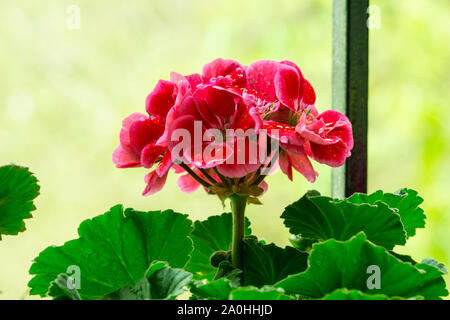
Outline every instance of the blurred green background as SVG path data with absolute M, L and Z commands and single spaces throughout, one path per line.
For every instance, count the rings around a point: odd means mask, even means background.
M 144 100 L 159 78 L 168 78 L 170 70 L 186 74 L 201 71 L 202 65 L 218 57 L 237 59 L 246 65 L 257 59 L 291 60 L 297 63 L 316 89 L 318 110 L 326 110 L 331 104 L 331 0 L 300 1 L 296 0 L 261 1 L 220 0 L 196 1 L 176 0 L 156 1 L 96 0 L 1 0 L 0 8 L 0 165 L 12 162 L 30 167 L 39 179 L 42 187 L 33 219 L 26 221 L 27 231 L 17 236 L 6 236 L 0 245 L 0 299 L 30 298 L 27 291 L 28 271 L 32 259 L 48 245 L 58 245 L 76 237 L 76 229 L 81 221 L 102 213 L 118 202 L 140 210 L 173 209 L 188 214 L 196 220 L 224 211 L 219 201 L 201 191 L 189 196 L 177 189 L 175 175 L 171 176 L 164 190 L 158 194 L 147 198 L 142 197 L 144 169 L 116 170 L 111 161 L 111 153 L 116 146 L 122 118 L 135 111 L 144 112 Z M 450 266 L 450 195 L 450 113 L 447 108 L 450 98 L 450 2 L 446 0 L 422 0 L 408 1 L 372 0 L 380 9 L 381 27 L 370 31 L 370 73 L 369 192 L 379 189 L 394 191 L 404 186 L 416 189 L 425 200 L 423 207 L 427 215 L 427 226 L 400 251 L 420 259 L 432 256 Z M 252 206 L 247 211 L 255 234 L 279 245 L 287 245 L 288 234 L 279 217 L 284 207 L 313 187 L 328 195 L 330 188 L 330 168 L 315 164 L 320 176 L 314 186 L 297 174 L 292 183 L 280 172 L 268 178 L 269 191 L 262 199 L 263 207 Z M 71 30 L 65 25 L 70 14 L 65 11 L 72 4 L 79 5 L 81 17 L 80 29 Z

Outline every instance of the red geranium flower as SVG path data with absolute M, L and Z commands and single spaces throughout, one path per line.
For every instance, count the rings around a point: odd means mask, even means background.
M 353 141 L 351 124 L 345 115 L 333 110 L 329 110 L 319 115 L 314 105 L 316 97 L 313 87 L 304 77 L 297 65 L 288 61 L 279 62 L 263 60 L 254 63 L 247 68 L 247 78 L 250 89 L 256 91 L 258 95 L 267 97 L 273 107 L 267 107 L 267 103 L 259 108 L 261 116 L 264 120 L 263 127 L 274 139 L 279 139 L 281 148 L 279 161 L 281 170 L 292 180 L 292 167 L 306 177 L 309 181 L 314 182 L 317 176 L 308 157 L 317 161 L 334 167 L 343 165 L 346 158 L 350 156 L 350 151 L 353 147 Z M 272 134 L 275 130 L 277 134 Z
M 135 113 L 124 120 L 120 138 L 120 145 L 113 154 L 113 160 L 118 168 L 139 167 L 154 168 L 145 178 L 147 186 L 143 194 L 148 195 L 158 191 L 164 186 L 170 167 L 177 173 L 186 173 L 178 179 L 178 184 L 183 191 L 192 192 L 202 185 L 210 193 L 217 194 L 223 199 L 234 193 L 246 194 L 255 199 L 268 188 L 263 179 L 271 168 L 270 164 L 276 162 L 288 177 L 292 179 L 292 168 L 304 175 L 312 183 L 317 177 L 309 158 L 331 166 L 341 166 L 349 155 L 353 145 L 351 124 L 344 115 L 332 110 L 319 114 L 314 106 L 316 98 L 314 89 L 294 63 L 287 61 L 281 62 L 262 60 L 245 67 L 233 60 L 217 59 L 203 67 L 202 74 L 183 75 L 172 73 L 169 81 L 161 79 L 146 100 L 147 115 Z M 279 150 L 271 145 L 275 140 L 279 145 Z M 270 141 L 261 139 L 266 132 Z

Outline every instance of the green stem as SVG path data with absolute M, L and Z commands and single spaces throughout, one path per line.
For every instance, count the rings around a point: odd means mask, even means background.
M 214 171 L 220 179 L 223 184 L 227 187 L 229 188 L 230 186 L 228 179 L 219 172 L 215 166 L 213 169 Z
M 262 184 L 261 183 L 266 177 L 266 175 L 262 175 L 262 174 L 258 176 L 251 184 L 253 187 L 253 185 L 258 186 L 260 185 L 258 184 Z
M 208 180 L 209 180 L 210 183 L 214 185 L 215 184 L 218 182 L 210 175 L 209 174 L 206 169 L 201 169 L 201 168 L 199 169 L 203 176 Z
M 212 186 L 207 182 L 202 179 L 190 168 L 186 164 L 182 163 L 178 165 L 183 168 L 188 174 L 203 186 L 206 188 L 208 188 Z
M 242 269 L 243 265 L 243 244 L 245 224 L 245 210 L 248 196 L 242 195 L 234 194 L 230 196 L 232 213 L 232 223 L 233 227 L 232 234 L 232 262 L 233 266 L 237 268 Z

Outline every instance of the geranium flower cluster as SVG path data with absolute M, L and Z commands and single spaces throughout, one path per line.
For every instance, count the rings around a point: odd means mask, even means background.
M 334 110 L 328 110 L 319 114 L 315 106 L 316 95 L 312 86 L 305 78 L 297 65 L 289 61 L 278 62 L 265 60 L 257 61 L 248 66 L 243 66 L 235 60 L 216 59 L 203 67 L 202 74 L 181 75 L 177 73 L 171 73 L 170 80 L 160 80 L 146 99 L 146 114 L 134 113 L 124 119 L 120 137 L 120 144 L 113 154 L 113 161 L 118 168 L 141 167 L 152 169 L 145 177 L 146 185 L 143 195 L 150 195 L 162 189 L 170 170 L 180 175 L 178 185 L 184 192 L 193 192 L 202 185 L 207 192 L 218 195 L 223 199 L 234 193 L 247 195 L 253 203 L 268 188 L 263 179 L 277 167 L 292 180 L 294 168 L 312 183 L 316 180 L 317 174 L 312 165 L 311 160 L 334 167 L 343 165 L 353 147 L 352 126 L 346 116 Z

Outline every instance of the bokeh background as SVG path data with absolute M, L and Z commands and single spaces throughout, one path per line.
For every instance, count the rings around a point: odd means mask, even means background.
M 27 299 L 28 270 L 34 257 L 48 245 L 60 245 L 76 236 L 76 228 L 82 220 L 101 214 L 117 203 L 141 210 L 173 209 L 190 215 L 192 219 L 201 219 L 224 211 L 218 200 L 200 190 L 193 195 L 185 195 L 176 187 L 176 179 L 173 174 L 163 191 L 151 197 L 142 197 L 144 169 L 116 170 L 111 161 L 111 153 L 116 146 L 122 118 L 135 111 L 143 111 L 145 98 L 160 78 L 168 78 L 171 71 L 187 74 L 200 71 L 203 64 L 219 57 L 236 59 L 246 65 L 258 59 L 291 60 L 297 63 L 316 89 L 318 110 L 325 110 L 331 105 L 331 0 L 280 0 L 276 1 L 242 0 L 91 1 L 85 0 L 1 0 L 0 8 L 0 165 L 12 162 L 30 167 L 40 180 L 41 192 L 33 219 L 26 221 L 27 231 L 17 236 L 7 236 L 0 243 L 0 299 Z M 409 1 L 371 0 L 380 10 L 381 26 L 370 31 L 369 191 L 380 189 L 392 192 L 404 186 L 416 189 L 425 200 L 423 207 L 428 217 L 426 229 L 421 229 L 401 252 L 411 254 L 418 260 L 430 256 L 450 265 L 450 186 L 450 114 L 448 107 L 450 99 L 450 2 L 446 0 L 421 0 Z M 288 243 L 288 234 L 279 217 L 285 206 L 298 199 L 306 190 L 314 188 L 325 194 L 330 194 L 330 168 L 316 164 L 320 177 L 313 185 L 297 174 L 292 183 L 280 172 L 268 178 L 270 191 L 262 198 L 263 206 L 250 206 L 248 213 L 255 235 L 282 246 Z M 66 22 L 70 16 L 66 11 L 70 5 L 80 6 L 81 29 L 69 29 Z

